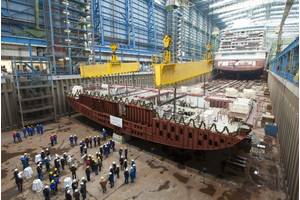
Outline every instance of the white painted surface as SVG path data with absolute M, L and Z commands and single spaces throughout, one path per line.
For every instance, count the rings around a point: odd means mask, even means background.
M 110 124 L 114 125 L 118 127 L 122 128 L 122 124 L 123 126 L 122 122 L 122 118 L 120 118 L 110 115 Z

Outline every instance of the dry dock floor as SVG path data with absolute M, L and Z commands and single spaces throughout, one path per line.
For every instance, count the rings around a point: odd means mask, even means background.
M 185 162 L 188 166 L 178 163 L 182 158 L 175 157 L 171 159 L 168 155 L 155 144 L 141 141 L 134 141 L 121 146 L 127 146 L 129 150 L 129 160 L 136 159 L 137 173 L 137 177 L 136 182 L 127 185 L 123 184 L 123 173 L 121 170 L 121 177 L 118 179 L 114 188 L 109 188 L 106 194 L 102 193 L 99 183 L 101 175 L 107 175 L 109 165 L 114 161 L 118 162 L 118 151 L 116 151 L 103 161 L 103 167 L 100 175 L 96 176 L 92 173 L 91 177 L 92 181 L 87 183 L 88 200 L 101 199 L 121 200 L 154 199 L 187 200 L 191 199 L 196 200 L 209 200 L 213 199 L 220 200 L 245 200 L 249 199 L 274 200 L 285 200 L 286 196 L 282 189 L 281 178 L 281 170 L 279 164 L 279 159 L 278 145 L 276 140 L 271 138 L 266 138 L 263 133 L 258 133 L 269 146 L 265 153 L 261 153 L 260 160 L 248 153 L 249 160 L 245 174 L 241 176 L 227 175 L 222 177 L 205 173 L 201 173 L 197 168 L 193 168 L 193 161 L 185 158 Z M 27 199 L 36 200 L 43 199 L 42 193 L 35 193 L 31 190 L 33 178 L 28 180 L 24 180 L 24 188 L 23 193 L 19 193 L 15 184 L 13 176 L 13 171 L 16 167 L 20 169 L 22 168 L 19 157 L 26 152 L 31 154 L 31 158 L 43 148 L 50 147 L 49 138 L 51 134 L 57 133 L 58 137 L 58 144 L 49 150 L 53 153 L 61 155 L 65 152 L 74 156 L 79 166 L 77 171 L 77 175 L 80 179 L 84 174 L 84 166 L 80 156 L 79 146 L 70 147 L 68 138 L 72 134 L 76 134 L 81 138 L 87 136 L 99 134 L 100 127 L 86 118 L 77 115 L 70 117 L 64 117 L 55 123 L 50 123 L 45 125 L 46 133 L 42 136 L 35 135 L 26 139 L 21 143 L 15 144 L 12 141 L 12 132 L 6 132 L 1 134 L 2 141 L 1 158 L 1 180 L 1 196 L 3 200 L 23 200 Z M 50 199 L 64 200 L 63 178 L 71 175 L 69 169 L 64 169 L 59 188 L 59 193 Z M 88 154 L 94 154 L 99 148 L 88 149 Z M 44 183 L 49 185 L 48 175 L 44 173 Z M 253 169 L 259 169 L 259 176 L 253 174 Z M 31 166 L 36 176 L 36 170 L 35 166 L 31 161 Z M 116 149 L 119 149 L 120 145 L 118 143 Z M 208 159 L 214 159 L 213 156 Z

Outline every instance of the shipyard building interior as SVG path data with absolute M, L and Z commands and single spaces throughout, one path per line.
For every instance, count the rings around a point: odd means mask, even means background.
M 293 0 L 1 0 L 1 199 L 6 200 L 44 199 L 71 200 L 134 200 L 138 199 L 205 200 L 299 200 L 299 0 Z

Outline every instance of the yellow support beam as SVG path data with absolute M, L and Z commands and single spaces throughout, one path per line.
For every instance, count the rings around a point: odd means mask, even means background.
M 134 62 L 130 63 L 109 63 L 99 64 L 85 65 L 81 65 L 80 68 L 80 76 L 84 78 L 100 77 L 109 75 L 125 73 L 135 72 L 139 71 L 140 67 L 140 63 L 138 62 Z
M 209 60 L 204 60 L 196 62 L 179 63 L 161 64 L 156 64 L 154 65 L 155 75 L 155 83 L 156 87 L 160 87 L 175 84 L 182 81 L 188 80 L 201 75 L 204 74 L 210 73 L 212 70 L 212 62 L 209 58 Z

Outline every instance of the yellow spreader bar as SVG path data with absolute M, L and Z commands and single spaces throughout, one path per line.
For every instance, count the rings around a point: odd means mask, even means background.
M 139 71 L 140 65 L 140 63 L 138 62 L 133 62 L 131 63 L 107 63 L 101 64 L 85 65 L 81 65 L 80 68 L 80 76 L 84 78 L 102 77 L 103 76 L 118 74 L 126 73 L 135 72 Z
M 203 61 L 193 62 L 181 63 L 159 64 L 154 64 L 155 76 L 155 83 L 156 87 L 161 87 L 178 83 L 182 81 L 188 80 L 194 78 L 203 74 L 210 73 L 212 70 L 212 64 L 211 60 L 201 60 Z

